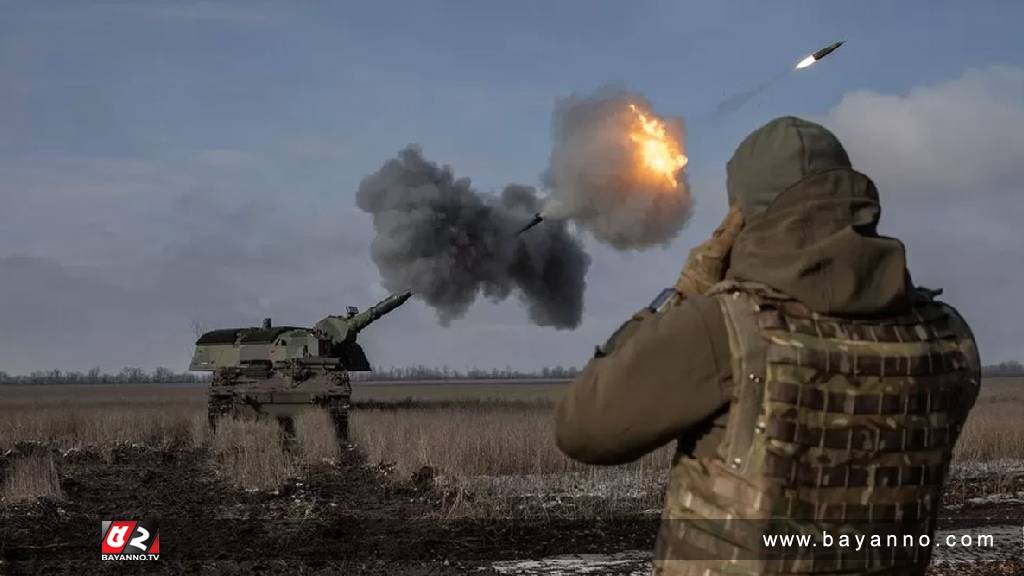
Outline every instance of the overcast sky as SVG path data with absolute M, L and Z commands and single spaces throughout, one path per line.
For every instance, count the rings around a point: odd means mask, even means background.
M 619 254 L 586 239 L 593 260 L 587 279 L 584 320 L 576 331 L 534 327 L 514 298 L 498 304 L 480 300 L 464 317 L 441 328 L 432 310 L 414 300 L 362 335 L 370 360 L 382 366 L 415 364 L 532 369 L 554 364 L 579 365 L 621 320 L 674 280 L 689 248 L 704 238 L 725 212 L 724 163 L 745 134 L 776 115 L 795 114 L 821 121 L 838 133 L 857 168 L 875 179 L 883 198 L 883 231 L 906 241 L 912 275 L 919 284 L 941 288 L 974 326 L 985 362 L 1024 357 L 1020 299 L 1024 291 L 1024 45 L 1019 41 L 1024 4 L 1013 2 L 469 2 L 282 3 L 0 1 L 0 370 L 15 373 L 54 368 L 187 367 L 195 322 L 210 327 L 254 324 L 269 315 L 279 323 L 307 325 L 350 304 L 364 307 L 385 295 L 370 257 L 371 219 L 353 205 L 358 182 L 410 142 L 487 191 L 515 182 L 538 186 L 550 149 L 551 115 L 556 98 L 614 83 L 645 94 L 660 114 L 685 117 L 696 216 L 669 247 Z M 785 70 L 809 52 L 841 38 L 848 43 L 819 65 L 788 76 L 727 117 L 714 115 L 716 104 Z

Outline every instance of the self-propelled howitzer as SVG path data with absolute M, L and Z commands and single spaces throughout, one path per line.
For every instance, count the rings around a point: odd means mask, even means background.
M 210 425 L 214 427 L 222 416 L 265 415 L 276 417 L 289 435 L 293 430 L 293 417 L 313 405 L 325 408 L 331 416 L 339 439 L 347 438 L 347 418 L 351 393 L 348 371 L 370 371 L 371 367 L 362 348 L 357 342 L 359 332 L 409 299 L 410 292 L 390 296 L 363 312 L 351 306 L 345 316 L 326 316 L 312 328 L 273 325 L 268 318 L 260 327 L 213 330 L 204 334 L 197 340 L 190 370 L 215 372 L 210 386 L 208 408 Z

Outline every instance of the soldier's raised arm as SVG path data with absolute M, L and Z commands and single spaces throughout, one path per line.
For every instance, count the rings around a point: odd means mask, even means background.
M 723 278 L 730 247 L 744 224 L 739 208 L 732 208 L 711 238 L 693 249 L 667 303 L 656 302 L 636 314 L 613 334 L 570 387 L 558 410 L 555 439 L 561 450 L 575 459 L 594 464 L 615 464 L 632 460 L 682 435 L 707 419 L 728 403 L 731 373 L 728 337 L 719 303 L 701 294 Z
M 710 298 L 698 296 L 655 313 L 646 308 L 624 324 L 595 355 L 567 392 L 558 409 L 556 425 L 556 440 L 560 449 L 574 459 L 593 464 L 617 464 L 632 460 L 680 436 L 715 413 L 727 403 L 727 388 L 730 378 L 728 340 L 718 304 Z

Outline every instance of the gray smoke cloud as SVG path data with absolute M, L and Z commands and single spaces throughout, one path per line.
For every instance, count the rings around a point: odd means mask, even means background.
M 534 188 L 510 184 L 499 195 L 476 192 L 467 178 L 456 178 L 451 169 L 426 160 L 418 148 L 410 145 L 361 182 L 355 198 L 359 208 L 371 214 L 376 235 L 372 243 L 372 257 L 379 270 L 384 288 L 394 292 L 409 290 L 436 310 L 443 325 L 463 315 L 479 295 L 498 301 L 516 292 L 526 306 L 534 324 L 572 329 L 578 325 L 582 316 L 585 275 L 591 261 L 579 241 L 570 234 L 563 222 L 547 222 L 520 236 L 515 232 L 542 207 Z
M 692 213 L 692 202 L 685 174 L 680 170 L 673 185 L 640 169 L 640 146 L 629 136 L 638 128 L 637 116 L 631 105 L 648 116 L 653 116 L 650 105 L 643 96 L 620 89 L 606 88 L 591 96 L 570 96 L 557 102 L 553 118 L 553 147 L 544 180 L 550 194 L 542 213 L 545 218 L 571 219 L 579 226 L 591 232 L 595 238 L 618 249 L 637 249 L 670 242 L 686 224 Z M 676 118 L 662 118 L 665 131 L 685 149 L 683 122 Z

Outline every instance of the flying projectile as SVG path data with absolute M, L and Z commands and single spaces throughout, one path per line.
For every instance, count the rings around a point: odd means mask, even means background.
M 841 46 L 845 41 L 838 41 L 813 53 L 812 55 L 815 60 L 819 60 L 826 56 Z
M 517 236 L 522 234 L 531 228 L 539 224 L 544 220 L 540 213 L 536 213 L 533 217 L 531 221 L 524 226 L 517 232 Z
M 805 68 L 824 58 L 842 45 L 845 41 L 839 41 L 822 48 L 814 52 L 799 62 L 796 66 L 797 69 Z

